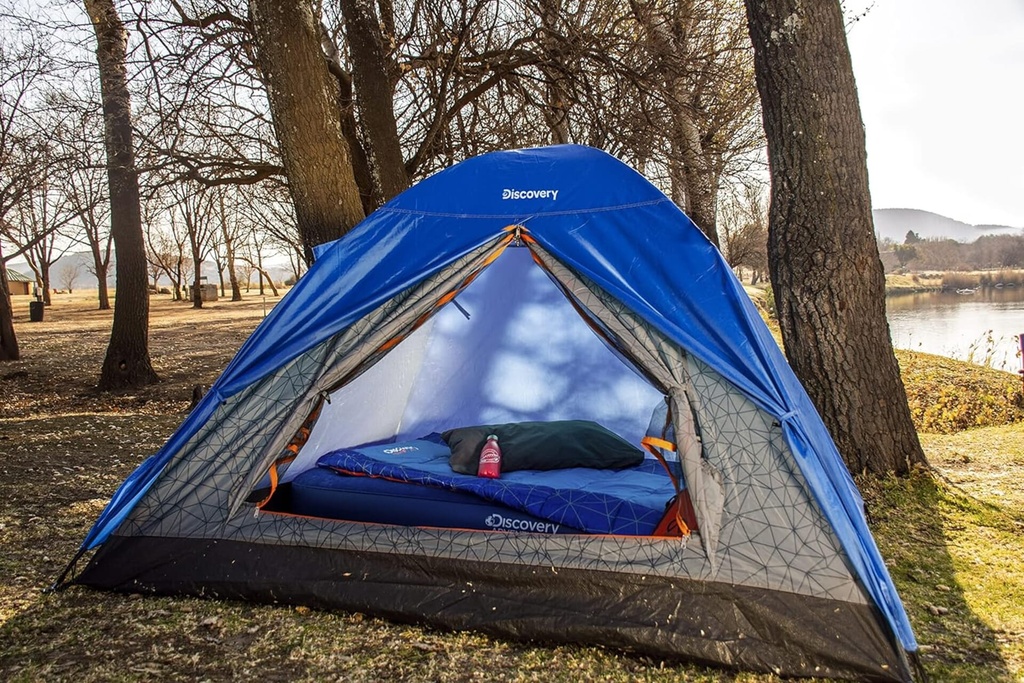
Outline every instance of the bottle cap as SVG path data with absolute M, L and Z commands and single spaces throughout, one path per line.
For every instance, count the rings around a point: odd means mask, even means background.
M 492 434 L 491 434 L 486 437 L 487 440 L 493 439 L 497 440 L 498 438 L 496 435 Z

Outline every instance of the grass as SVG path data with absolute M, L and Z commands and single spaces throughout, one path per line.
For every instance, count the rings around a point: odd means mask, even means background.
M 934 355 L 902 350 L 896 350 L 907 392 L 908 400 L 915 423 L 920 431 L 950 434 L 974 427 L 1024 423 L 1024 397 L 1020 378 L 1007 372 Z
M 885 278 L 885 287 L 887 295 L 905 294 L 910 293 L 939 290 L 942 286 L 942 278 L 931 274 L 921 273 L 919 274 L 888 274 Z
M 977 429 L 953 435 L 921 435 L 933 469 L 904 479 L 888 478 L 863 479 L 858 483 L 868 503 L 872 530 L 911 618 L 926 666 L 935 681 L 1021 680 L 1024 675 L 1024 558 L 1024 490 L 1019 483 L 1024 467 L 1024 429 L 1017 425 Z
M 137 392 L 103 396 L 92 391 L 110 324 L 110 313 L 96 312 L 90 300 L 58 297 L 43 323 L 27 324 L 27 305 L 18 304 L 17 327 L 25 358 L 0 368 L 0 577 L 0 681 L 225 681 L 229 680 L 360 681 L 778 681 L 776 677 L 707 669 L 580 646 L 546 647 L 388 622 L 358 614 L 317 612 L 304 608 L 176 598 L 126 596 L 76 588 L 55 594 L 43 593 L 72 554 L 111 493 L 131 470 L 162 443 L 185 415 L 193 384 L 210 384 L 263 313 L 264 303 L 257 296 L 236 304 L 222 301 L 201 311 L 154 298 L 151 339 L 154 363 L 165 382 Z M 1019 409 L 997 405 L 1016 378 L 1011 374 L 901 351 L 900 361 L 931 467 L 907 478 L 863 478 L 858 482 L 867 502 L 871 526 L 915 627 L 925 669 L 935 681 L 1024 681 L 1024 432 Z M 945 386 L 965 387 L 957 392 L 940 393 Z M 928 412 L 941 393 L 938 412 Z

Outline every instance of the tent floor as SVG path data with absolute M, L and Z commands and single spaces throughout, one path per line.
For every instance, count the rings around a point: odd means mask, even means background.
M 832 677 L 875 681 L 911 681 L 907 665 L 884 632 L 872 606 L 734 585 L 667 577 L 548 567 L 221 540 L 112 536 L 96 553 L 75 583 L 133 593 L 182 594 L 214 598 L 286 603 L 359 612 L 403 622 L 414 622 L 461 630 L 475 630 L 502 637 L 543 642 L 595 644 L 662 657 L 788 676 Z

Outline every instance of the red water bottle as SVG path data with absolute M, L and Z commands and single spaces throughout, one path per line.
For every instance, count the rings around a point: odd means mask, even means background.
M 478 476 L 482 477 L 495 479 L 500 477 L 501 463 L 502 458 L 497 436 L 492 434 L 487 437 L 487 440 L 481 451 L 478 468 Z

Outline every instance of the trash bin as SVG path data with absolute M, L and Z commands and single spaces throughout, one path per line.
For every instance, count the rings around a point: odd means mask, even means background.
M 40 301 L 30 301 L 30 321 L 35 322 L 43 321 L 44 313 L 44 302 Z

